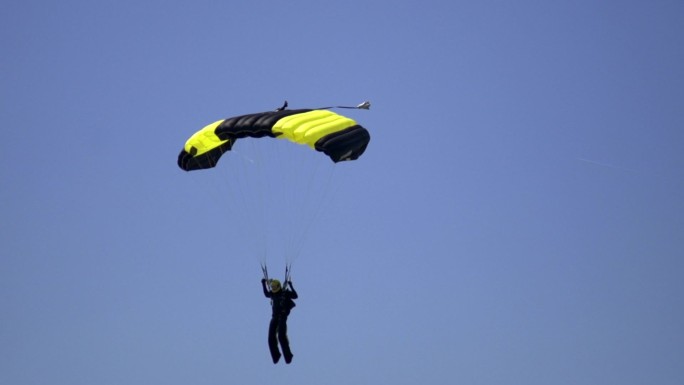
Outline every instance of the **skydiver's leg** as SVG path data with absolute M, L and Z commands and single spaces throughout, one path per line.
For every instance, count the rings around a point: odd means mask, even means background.
M 278 326 L 278 319 L 274 317 L 271 320 L 269 326 L 268 338 L 268 342 L 270 353 L 272 357 L 273 363 L 275 364 L 280 360 L 281 355 L 278 349 L 278 344 L 276 335 Z
M 278 337 L 285 361 L 288 365 L 292 361 L 293 355 L 290 349 L 288 336 L 287 335 L 287 317 L 282 317 L 278 323 Z

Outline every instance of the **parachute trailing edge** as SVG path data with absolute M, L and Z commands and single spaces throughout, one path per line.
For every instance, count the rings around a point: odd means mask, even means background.
M 188 171 L 215 167 L 222 155 L 231 150 L 236 140 L 247 137 L 260 138 L 266 137 L 286 139 L 292 142 L 308 146 L 327 155 L 334 163 L 358 159 L 364 152 L 370 140 L 369 132 L 353 120 L 326 109 L 302 109 L 294 110 L 278 109 L 280 110 L 237 116 L 218 121 L 204 127 L 189 138 L 178 156 L 178 164 L 181 169 Z

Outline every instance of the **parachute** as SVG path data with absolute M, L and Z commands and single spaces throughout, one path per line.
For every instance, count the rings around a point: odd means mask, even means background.
M 285 257 L 287 269 L 304 247 L 306 235 L 335 190 L 332 186 L 334 170 L 339 162 L 356 160 L 363 154 L 370 140 L 369 132 L 352 119 L 329 110 L 333 108 L 368 109 L 371 103 L 365 102 L 355 107 L 338 106 L 313 109 L 287 109 L 287 102 L 277 110 L 230 117 L 211 123 L 190 136 L 178 156 L 178 165 L 182 170 L 189 171 L 214 168 L 225 153 L 225 168 L 218 167 L 217 177 L 205 178 L 193 173 L 194 183 L 209 179 L 219 185 L 200 189 L 204 193 L 211 193 L 214 187 L 221 190 L 211 201 L 221 201 L 215 214 L 219 215 L 222 210 L 229 210 L 233 236 L 243 240 L 237 247 L 245 248 L 259 258 L 266 277 L 266 261 L 274 252 Z M 318 153 L 327 155 L 332 162 L 328 161 Z M 245 237 L 239 237 L 235 232 L 245 233 Z M 286 280 L 290 273 L 286 269 Z
M 245 137 L 258 138 L 266 137 L 284 139 L 309 147 L 325 154 L 334 162 L 355 160 L 363 154 L 370 140 L 369 132 L 353 120 L 326 109 L 307 109 L 285 110 L 286 104 L 279 110 L 237 116 L 217 121 L 204 127 L 189 138 L 178 156 L 178 166 L 185 171 L 211 168 L 216 166 L 221 156 L 226 152 L 230 151 L 237 140 Z M 369 104 L 366 102 L 354 108 L 368 109 Z

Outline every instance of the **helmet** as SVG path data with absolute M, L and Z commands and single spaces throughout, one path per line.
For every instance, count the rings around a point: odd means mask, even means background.
M 270 287 L 272 292 L 277 292 L 281 290 L 281 284 L 279 280 L 275 279 L 271 279 L 270 282 Z

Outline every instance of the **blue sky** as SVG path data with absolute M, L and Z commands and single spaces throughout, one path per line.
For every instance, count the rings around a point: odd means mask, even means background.
M 12 1 L 3 2 L 0 13 L 0 120 L 2 129 L 0 187 L 0 384 L 225 384 L 229 383 L 404 384 L 681 384 L 684 380 L 684 307 L 684 198 L 684 4 L 678 1 L 367 1 L 327 2 Z M 301 297 L 289 321 L 294 364 L 273 366 L 267 353 L 266 334 L 270 311 L 260 289 L 258 239 L 233 210 L 243 208 L 233 197 L 220 195 L 234 178 L 228 160 L 210 172 L 185 173 L 176 166 L 176 156 L 191 133 L 220 118 L 277 108 L 285 99 L 293 109 L 372 101 L 371 111 L 342 111 L 370 130 L 372 140 L 362 159 L 334 166 L 327 194 L 294 264 L 293 279 Z M 279 271 L 284 257 L 273 249 L 267 259 Z M 268 222 L 284 221 L 278 212 Z

